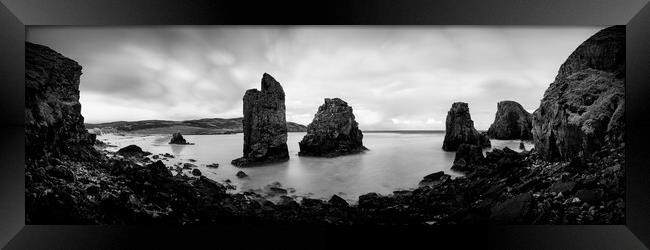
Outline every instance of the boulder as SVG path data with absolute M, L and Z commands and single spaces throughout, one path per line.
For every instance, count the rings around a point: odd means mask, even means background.
M 363 135 L 356 122 L 352 107 L 348 106 L 348 103 L 338 98 L 326 98 L 324 104 L 320 106 L 312 121 L 307 128 L 307 133 L 299 143 L 300 150 L 299 156 L 314 156 L 333 157 L 343 155 L 359 153 L 368 149 L 362 145 Z
M 335 207 L 347 207 L 349 206 L 348 202 L 344 200 L 344 199 L 337 195 L 333 195 L 328 202 L 331 205 Z
M 454 161 L 451 169 L 456 171 L 467 172 L 474 170 L 475 166 L 483 163 L 485 158 L 483 155 L 481 147 L 476 145 L 466 144 L 461 144 L 456 152 Z
M 617 144 L 623 142 L 624 134 L 625 86 L 625 26 L 613 26 L 600 31 L 581 44 L 567 59 L 560 68 L 554 82 L 549 87 L 544 94 L 539 107 L 533 114 L 532 122 L 533 126 L 532 132 L 536 150 L 545 160 L 569 160 L 575 157 L 588 158 L 607 144 Z
M 420 187 L 425 186 L 435 186 L 443 183 L 450 179 L 450 175 L 445 174 L 444 171 L 440 171 L 428 175 L 424 177 L 422 181 L 420 181 L 419 185 Z
M 76 62 L 45 46 L 26 42 L 25 47 L 25 130 L 25 156 L 34 161 L 66 157 L 76 160 L 94 160 L 99 154 L 93 146 L 96 140 L 96 136 L 89 133 L 84 124 L 84 118 L 81 114 L 81 105 L 79 101 L 79 87 L 82 67 Z
M 484 134 L 478 132 L 475 128 L 469 112 L 468 104 L 463 102 L 455 102 L 447 114 L 445 136 L 443 143 L 443 150 L 448 151 L 456 151 L 461 144 L 465 144 L 476 145 L 482 147 L 490 147 L 489 138 Z
M 121 155 L 125 157 L 143 157 L 152 153 L 144 151 L 138 146 L 136 145 L 130 145 L 119 149 L 116 153 L 116 154 Z
M 200 170 L 198 169 L 193 169 L 192 172 L 193 175 L 196 176 L 201 176 L 202 174 Z
M 243 125 L 244 140 L 243 149 L 243 157 L 233 160 L 231 164 L 242 167 L 258 165 L 270 163 L 281 162 L 289 160 L 289 156 L 287 144 L 287 126 L 285 114 L 285 94 L 281 85 L 273 77 L 264 72 L 261 83 L 261 91 L 256 89 L 251 89 L 247 90 L 243 98 L 243 109 L 244 117 L 242 121 Z
M 190 144 L 185 140 L 180 132 L 178 132 L 173 134 L 171 139 L 169 143 L 170 144 Z
M 512 140 L 517 139 L 528 140 L 532 139 L 532 135 L 531 131 L 532 125 L 532 116 L 518 103 L 514 101 L 502 101 L 497 103 L 497 110 L 494 121 L 489 128 L 487 132 L 489 137 L 491 138 L 507 140 Z
M 240 178 L 244 178 L 249 176 L 245 173 L 246 172 L 241 171 L 238 171 L 236 174 L 237 177 Z

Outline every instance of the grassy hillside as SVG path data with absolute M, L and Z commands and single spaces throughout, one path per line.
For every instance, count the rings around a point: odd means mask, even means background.
M 102 131 L 125 132 L 143 134 L 169 134 L 177 132 L 184 134 L 219 134 L 238 133 L 242 132 L 242 118 L 232 118 L 228 119 L 220 118 L 205 118 L 205 119 L 178 121 L 156 120 L 130 121 L 132 122 L 123 121 L 95 124 L 85 124 L 87 129 L 99 129 Z M 288 132 L 306 132 L 306 126 L 291 122 L 287 122 Z

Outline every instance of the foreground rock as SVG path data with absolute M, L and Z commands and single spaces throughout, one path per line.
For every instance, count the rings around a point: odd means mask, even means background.
M 476 145 L 466 144 L 461 144 L 456 152 L 454 161 L 451 169 L 456 171 L 467 172 L 472 171 L 475 166 L 483 163 L 484 159 L 481 147 Z
M 607 144 L 619 144 L 623 142 L 625 122 L 624 118 L 625 100 L 624 90 L 625 78 L 625 26 L 613 26 L 600 31 L 581 44 L 567 59 L 560 68 L 555 80 L 546 91 L 539 107 L 533 114 L 533 135 L 536 149 L 546 160 L 570 160 L 575 157 L 590 157 L 603 146 Z
M 259 165 L 263 164 L 287 161 L 289 157 L 287 145 L 287 127 L 285 115 L 285 94 L 281 85 L 273 77 L 268 74 L 264 73 L 261 83 L 261 91 L 256 89 L 251 89 L 247 90 L 243 98 L 243 110 L 244 114 L 243 123 L 244 140 L 243 151 L 243 157 L 233 160 L 231 164 L 241 167 Z
M 448 151 L 456 151 L 461 144 L 465 144 L 476 145 L 482 147 L 490 147 L 490 142 L 488 137 L 484 134 L 478 132 L 475 128 L 469 112 L 468 104 L 463 102 L 455 102 L 447 114 L 445 136 L 443 143 L 443 150 Z
M 363 135 L 355 119 L 352 108 L 344 101 L 338 98 L 326 98 L 324 104 L 320 106 L 313 120 L 308 126 L 307 133 L 299 143 L 300 150 L 299 155 L 304 156 L 316 156 L 333 157 L 343 155 L 359 153 L 368 149 L 362 145 Z
M 497 139 L 510 140 L 518 139 L 525 140 L 532 140 L 532 117 L 519 103 L 512 101 L 502 101 L 497 104 L 497 111 L 494 122 L 487 131 L 489 137 Z
M 47 160 L 63 157 L 69 157 L 77 159 L 91 159 L 97 156 L 97 151 L 92 147 L 96 140 L 95 134 L 89 134 L 84 125 L 84 118 L 81 114 L 81 105 L 79 101 L 79 87 L 82 67 L 76 62 L 56 52 L 45 46 L 25 42 L 25 155 L 34 160 L 40 159 Z
M 178 132 L 173 134 L 171 139 L 169 143 L 170 144 L 183 144 L 181 145 L 191 144 L 185 140 L 180 132 Z
M 136 145 L 130 145 L 120 149 L 115 153 L 117 154 L 126 157 L 131 157 L 140 158 L 151 154 L 150 152 L 144 151 L 138 146 Z

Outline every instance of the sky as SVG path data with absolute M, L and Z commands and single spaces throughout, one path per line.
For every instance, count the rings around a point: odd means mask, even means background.
M 269 73 L 283 86 L 286 96 L 286 120 L 308 125 L 325 98 L 339 97 L 351 105 L 361 130 L 444 130 L 446 115 L 453 102 L 467 102 L 476 128 L 485 131 L 495 119 L 497 102 L 504 100 L 517 101 L 531 113 L 538 107 L 545 90 L 554 79 L 560 66 L 578 45 L 604 27 L 528 26 L 262 26 L 252 27 L 230 26 L 147 26 L 125 27 L 78 27 L 36 26 L 27 29 L 27 41 L 45 45 L 78 62 L 83 67 L 80 86 L 82 113 L 87 123 L 157 119 L 166 120 L 182 120 L 206 118 L 233 118 L 242 116 L 242 97 L 247 89 L 259 88 L 263 73 Z

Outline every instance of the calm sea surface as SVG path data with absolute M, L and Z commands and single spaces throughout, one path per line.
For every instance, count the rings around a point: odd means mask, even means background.
M 231 165 L 229 161 L 242 156 L 243 134 L 213 135 L 184 135 L 185 139 L 196 145 L 168 145 L 170 135 L 124 135 L 104 134 L 97 138 L 116 146 L 107 149 L 111 152 L 131 144 L 137 145 L 154 154 L 170 153 L 176 156 L 165 163 L 169 166 L 177 162 L 187 162 L 193 158 L 204 176 L 219 181 L 231 180 L 239 191 L 261 188 L 273 182 L 280 182 L 284 188 L 295 188 L 293 195 L 327 199 L 336 194 L 352 202 L 356 202 L 359 195 L 371 192 L 389 194 L 396 190 L 404 190 L 416 188 L 419 182 L 425 175 L 442 170 L 455 177 L 462 174 L 450 170 L 455 152 L 446 152 L 441 149 L 445 132 L 401 133 L 378 133 L 364 132 L 364 145 L 371 150 L 364 153 L 333 158 L 298 157 L 299 148 L 298 143 L 306 133 L 288 133 L 288 145 L 291 158 L 288 162 L 256 167 L 240 168 Z M 519 140 L 492 140 L 493 149 L 507 147 L 519 151 Z M 240 169 L 248 174 L 250 178 L 239 179 L 235 175 Z M 208 168 L 204 165 L 218 163 L 220 168 Z M 533 145 L 526 142 L 526 149 L 531 149 Z

